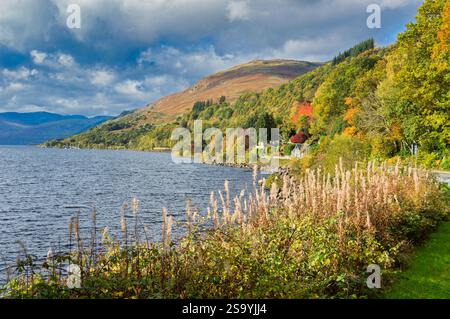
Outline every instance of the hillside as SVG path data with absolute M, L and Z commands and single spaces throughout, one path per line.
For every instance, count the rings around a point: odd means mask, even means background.
M 64 138 L 84 131 L 110 119 L 112 117 L 101 116 L 90 118 L 79 115 L 62 115 L 45 112 L 23 113 L 8 112 L 6 113 L 0 113 L 0 144 L 7 145 L 20 145 L 39 144 L 47 140 L 52 139 Z
M 235 101 L 245 92 L 260 92 L 268 88 L 276 87 L 316 68 L 321 63 L 315 63 L 290 60 L 255 60 L 248 63 L 236 66 L 230 69 L 222 71 L 204 78 L 191 87 L 184 91 L 169 95 L 157 101 L 138 111 L 137 114 L 143 115 L 143 123 L 150 123 L 154 124 L 174 120 L 176 116 L 190 110 L 196 101 L 218 100 L 222 95 L 231 103 Z
M 156 146 L 165 146 L 165 142 L 170 135 L 169 129 L 175 126 L 177 118 L 190 111 L 196 102 L 203 101 L 217 102 L 221 99 L 226 100 L 228 104 L 234 103 L 242 94 L 259 93 L 269 88 L 274 88 L 314 69 L 323 64 L 309 62 L 289 60 L 255 60 L 248 63 L 240 65 L 234 67 L 203 78 L 194 85 L 184 91 L 169 95 L 141 109 L 103 124 L 85 133 L 60 141 L 50 141 L 45 145 L 50 146 L 72 145 L 78 147 L 101 148 L 116 148 L 151 149 Z M 148 147 L 139 145 L 139 140 L 149 134 L 157 135 L 161 143 L 153 143 Z
M 143 150 L 150 150 L 156 147 L 170 147 L 175 143 L 169 139 L 173 129 L 180 126 L 192 128 L 194 120 L 202 119 L 204 128 L 215 126 L 223 130 L 228 127 L 257 128 L 279 127 L 284 141 L 301 132 L 307 137 L 307 143 L 311 145 L 309 155 L 294 165 L 302 169 L 320 165 L 331 171 L 340 157 L 345 162 L 388 159 L 393 162 L 401 158 L 433 168 L 450 169 L 450 76 L 450 4 L 442 0 L 425 2 L 419 10 L 416 21 L 407 25 L 406 30 L 398 36 L 397 42 L 387 48 L 376 48 L 372 39 L 357 44 L 331 61 L 276 87 L 257 92 L 247 92 L 237 97 L 208 99 L 209 96 L 198 93 L 208 91 L 235 80 L 233 75 L 246 74 L 245 67 L 240 66 L 207 78 L 189 91 L 184 96 L 195 96 L 186 100 L 186 105 L 168 102 L 178 100 L 179 95 L 174 95 L 155 103 L 155 106 L 138 111 L 117 121 L 111 121 L 88 132 L 59 142 L 49 142 L 49 146 L 74 145 L 80 147 L 109 148 L 127 148 Z M 298 116 L 299 108 L 311 104 L 313 116 L 311 121 Z M 151 120 L 161 115 L 158 111 L 165 108 L 167 113 L 156 121 Z M 249 65 L 261 65 L 258 61 Z M 172 118 L 184 110 L 183 114 Z

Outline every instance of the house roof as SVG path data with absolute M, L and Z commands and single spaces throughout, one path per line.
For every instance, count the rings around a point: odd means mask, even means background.
M 305 133 L 301 132 L 299 132 L 290 139 L 291 142 L 297 144 L 303 144 L 308 138 Z

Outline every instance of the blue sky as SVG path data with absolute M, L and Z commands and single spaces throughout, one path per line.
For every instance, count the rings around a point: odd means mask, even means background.
M 369 37 L 374 37 L 378 45 L 386 45 L 393 42 L 408 22 L 412 21 L 422 1 L 418 0 L 0 0 L 0 112 L 13 111 L 19 112 L 46 111 L 65 114 L 102 115 L 117 115 L 123 111 L 142 107 L 167 94 L 185 89 L 206 75 L 250 60 L 279 58 L 314 61 L 327 61 L 338 53 Z M 373 2 L 381 7 L 381 29 L 370 29 L 366 26 L 367 6 Z M 68 6 L 75 3 L 81 7 L 81 29 L 69 29 L 66 24 Z

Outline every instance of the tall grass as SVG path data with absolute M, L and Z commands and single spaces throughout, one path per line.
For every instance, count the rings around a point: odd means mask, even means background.
M 379 165 L 372 162 L 363 167 L 356 165 L 352 170 L 344 170 L 342 163 L 336 167 L 333 175 L 323 173 L 320 169 L 307 171 L 300 177 L 295 178 L 285 175 L 280 183 L 273 183 L 268 192 L 264 180 L 258 185 L 255 171 L 252 193 L 243 192 L 232 199 L 227 180 L 222 191 L 211 193 L 209 209 L 202 215 L 188 204 L 184 221 L 176 223 L 164 208 L 161 241 L 152 241 L 145 226 L 140 219 L 139 203 L 135 198 L 131 205 L 134 221 L 126 218 L 127 205 L 123 206 L 121 218 L 121 233 L 112 237 L 107 229 L 103 229 L 101 243 L 96 242 L 95 211 L 93 215 L 93 229 L 89 243 L 85 245 L 79 231 L 79 219 L 75 217 L 70 226 L 71 252 L 44 261 L 40 272 L 31 277 L 23 271 L 3 289 L 8 297 L 69 298 L 85 297 L 96 298 L 271 298 L 366 297 L 374 294 L 366 286 L 366 267 L 371 264 L 378 264 L 383 270 L 383 284 L 388 284 L 390 274 L 402 264 L 403 256 L 432 231 L 439 221 L 448 217 L 448 204 L 439 185 L 427 171 L 410 167 Z M 82 288 L 67 289 L 64 268 L 68 263 L 74 263 L 81 267 Z M 185 234 L 177 240 L 172 238 L 174 225 L 185 227 Z

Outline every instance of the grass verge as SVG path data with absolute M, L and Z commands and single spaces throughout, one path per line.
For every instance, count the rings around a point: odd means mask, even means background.
M 446 222 L 441 224 L 437 231 L 431 235 L 428 241 L 421 247 L 417 251 L 412 261 L 406 270 L 398 275 L 397 281 L 392 287 L 383 297 L 391 299 L 402 298 L 414 299 L 418 298 L 433 299 L 443 299 L 450 298 L 450 222 Z

